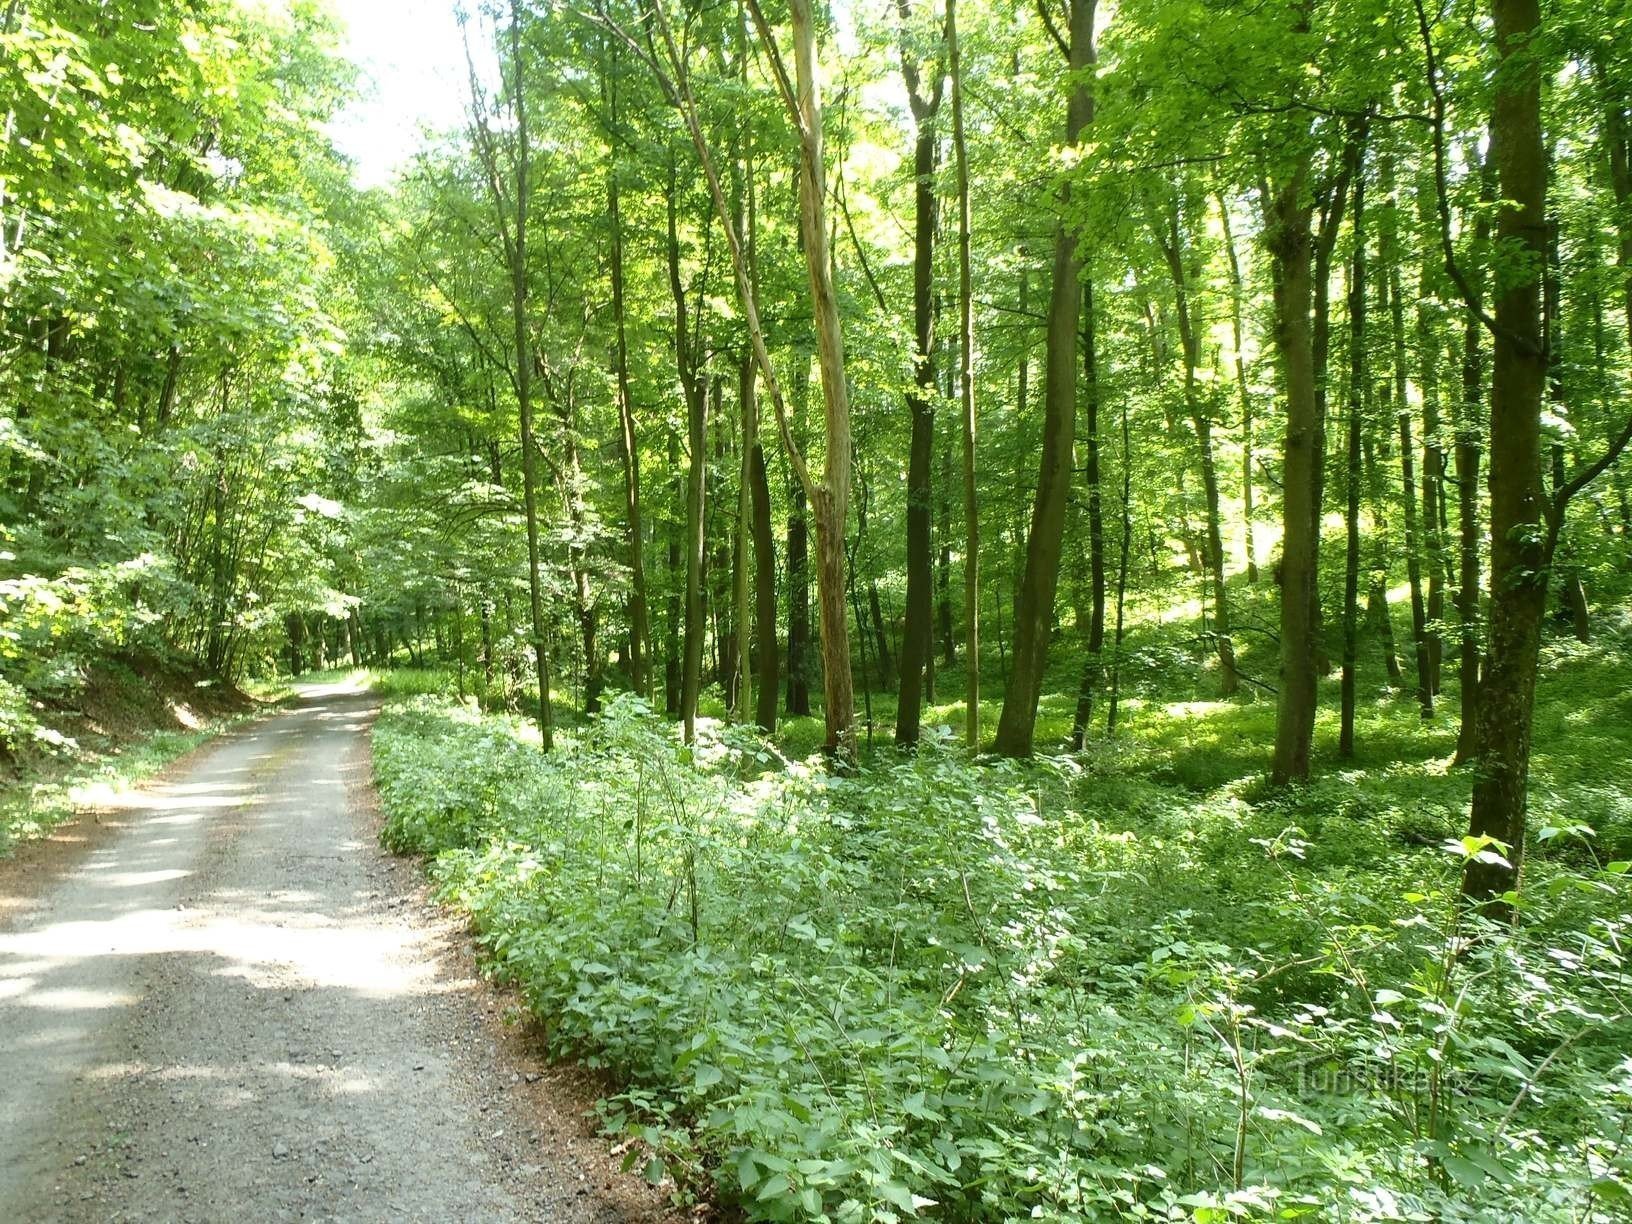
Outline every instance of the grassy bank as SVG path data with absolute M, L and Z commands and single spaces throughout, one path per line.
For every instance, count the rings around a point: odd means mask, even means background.
M 162 771 L 179 757 L 289 695 L 289 686 L 278 682 L 247 686 L 249 692 L 221 685 L 187 671 L 146 659 L 110 659 L 97 662 L 70 696 L 54 705 L 41 704 L 34 713 L 45 733 L 31 738 L 29 750 L 9 756 L 0 783 L 0 855 L 19 841 L 43 836 L 77 813 Z

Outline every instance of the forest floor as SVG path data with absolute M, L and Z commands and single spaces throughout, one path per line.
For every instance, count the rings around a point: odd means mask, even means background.
M 258 721 L 186 756 L 154 783 L 27 844 L 0 873 L 0 1203 L 0 1220 L 295 1220 L 655 1220 L 665 1216 L 654 1189 L 618 1174 L 584 1114 L 599 1093 L 584 1074 L 542 1064 L 516 1004 L 480 981 L 460 926 L 428 903 L 418 869 L 377 849 L 378 814 L 369 777 L 369 729 L 377 703 L 355 684 L 303 687 L 291 710 Z

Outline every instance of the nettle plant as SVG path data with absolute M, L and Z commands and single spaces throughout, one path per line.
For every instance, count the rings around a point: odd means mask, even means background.
M 596 721 L 542 755 L 516 720 L 477 717 L 426 697 L 387 709 L 375 742 L 391 845 L 429 852 L 443 896 L 471 914 L 494 972 L 522 988 L 554 1054 L 604 1069 L 620 1088 L 601 1107 L 630 1164 L 683 1199 L 707 1191 L 759 1219 L 1483 1219 L 1523 1208 L 1528 1219 L 1605 1217 L 1628 1183 L 1622 1130 L 1629 1115 L 1622 865 L 1566 868 L 1568 856 L 1539 859 L 1520 928 L 1486 927 L 1456 906 L 1456 877 L 1466 857 L 1499 848 L 1462 842 L 1367 865 L 1363 837 L 1322 863 L 1298 828 L 1258 836 L 1275 812 L 1226 793 L 1206 799 L 1105 782 L 1072 762 L 978 765 L 940 740 L 841 777 L 783 754 L 748 729 L 707 724 L 692 749 L 638 700 L 619 696 Z M 1113 806 L 1132 802 L 1141 814 L 1117 826 Z

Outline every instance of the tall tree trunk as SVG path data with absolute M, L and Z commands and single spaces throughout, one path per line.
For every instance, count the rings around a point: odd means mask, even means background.
M 1303 198 L 1309 163 L 1306 157 L 1270 200 L 1266 240 L 1276 263 L 1274 280 L 1275 334 L 1288 401 L 1283 474 L 1283 540 L 1280 567 L 1280 664 L 1276 732 L 1271 773 L 1277 785 L 1309 777 L 1317 681 L 1313 617 L 1317 560 L 1315 501 L 1319 438 L 1315 366 L 1311 332 L 1311 207 Z
M 1072 734 L 1072 747 L 1080 751 L 1085 742 L 1092 714 L 1093 695 L 1099 684 L 1103 666 L 1106 584 L 1103 519 L 1101 495 L 1101 452 L 1099 428 L 1099 393 L 1094 303 L 1091 283 L 1084 285 L 1082 303 L 1082 343 L 1086 412 L 1085 446 L 1086 452 L 1085 474 L 1089 536 L 1090 602 L 1086 640 L 1086 655 L 1080 680 Z
M 1197 384 L 1197 373 L 1200 362 L 1200 338 L 1192 313 L 1180 197 L 1175 192 L 1171 213 L 1153 225 L 1172 280 L 1182 361 L 1185 406 L 1195 432 L 1203 484 L 1207 520 L 1204 564 L 1209 574 L 1212 590 L 1214 619 L 1213 635 L 1220 668 L 1220 686 L 1223 697 L 1234 696 L 1239 687 L 1232 641 L 1222 539 L 1220 497 L 1212 438 L 1210 412 L 1202 403 Z
M 1482 662 L 1480 635 L 1480 470 L 1482 430 L 1479 407 L 1483 398 L 1484 372 L 1481 351 L 1485 329 L 1470 310 L 1465 320 L 1462 351 L 1462 394 L 1459 401 L 1455 463 L 1458 491 L 1458 574 L 1455 601 L 1458 617 L 1460 726 L 1453 763 L 1460 764 L 1473 760 L 1477 752 L 1477 711 Z M 1468 152 L 1481 178 L 1481 204 L 1488 205 L 1495 197 L 1495 164 L 1488 158 L 1480 166 L 1476 147 Z M 1473 250 L 1481 257 L 1490 237 L 1490 208 L 1477 208 L 1473 239 Z
M 701 684 L 702 663 L 706 632 L 703 592 L 705 486 L 707 477 L 706 398 L 700 386 L 696 394 L 687 394 L 688 447 L 689 451 L 686 494 L 686 570 L 681 709 L 684 741 L 694 743 Z
M 611 69 L 602 73 L 602 91 L 608 102 L 611 131 L 607 175 L 608 219 L 611 235 L 611 288 L 614 329 L 615 394 L 619 419 L 618 451 L 623 473 L 626 544 L 631 583 L 627 609 L 629 620 L 629 671 L 632 688 L 643 697 L 651 698 L 650 655 L 651 633 L 644 561 L 644 546 L 638 440 L 630 391 L 626 329 L 624 249 L 616 152 L 619 136 L 617 80 L 620 60 L 614 49 Z
M 766 733 L 775 732 L 779 697 L 779 657 L 777 643 L 776 561 L 772 530 L 771 507 L 764 447 L 757 432 L 757 401 L 754 416 L 754 434 L 749 452 L 748 480 L 750 485 L 751 517 L 755 572 L 755 649 L 757 661 L 755 720 Z
M 1367 130 L 1364 120 L 1351 121 L 1343 149 L 1341 167 L 1326 195 L 1319 238 L 1313 234 L 1311 204 L 1303 197 L 1312 159 L 1307 152 L 1268 202 L 1265 241 L 1274 258 L 1276 338 L 1288 403 L 1283 475 L 1283 537 L 1281 567 L 1280 680 L 1271 778 L 1277 785 L 1307 779 L 1310 766 L 1319 672 L 1323 671 L 1318 586 L 1324 458 L 1326 384 L 1329 331 L 1328 288 L 1331 256 L 1344 212 L 1350 183 L 1360 173 Z
M 1053 275 L 1048 318 L 1043 435 L 1038 482 L 1026 548 L 1024 575 L 1017 598 L 1014 649 L 995 745 L 999 754 L 1024 757 L 1032 752 L 1037 710 L 1047 663 L 1064 530 L 1074 466 L 1073 449 L 1076 410 L 1077 346 L 1082 267 L 1073 230 L 1062 221 L 1055 226 Z M 1066 132 L 1068 143 L 1075 145 L 1093 118 L 1092 70 L 1095 60 L 1093 36 L 1096 0 L 1072 0 L 1070 11 L 1069 67 L 1075 79 L 1068 103 Z M 1070 189 L 1061 188 L 1068 202 Z
M 747 721 L 751 704 L 753 606 L 750 600 L 750 571 L 753 567 L 752 544 L 753 499 L 752 480 L 753 455 L 757 447 L 757 396 L 755 383 L 756 371 L 750 351 L 740 363 L 738 389 L 741 442 L 735 564 L 733 568 L 733 596 L 736 625 L 736 679 L 734 715 L 738 721 Z
M 1404 316 L 1405 311 L 1397 236 L 1398 197 L 1392 194 L 1394 173 L 1392 158 L 1383 165 L 1384 188 L 1391 193 L 1391 207 L 1381 234 L 1380 256 L 1386 268 L 1387 309 L 1392 353 L 1393 405 L 1398 423 L 1408 584 L 1410 596 L 1413 655 L 1417 678 L 1417 694 L 1424 721 L 1433 715 L 1433 686 L 1422 573 L 1422 537 L 1418 514 L 1414 452 L 1408 384 L 1409 374 Z
M 972 297 L 970 185 L 963 110 L 963 72 L 956 20 L 956 0 L 945 0 L 953 125 L 953 144 L 958 205 L 958 240 L 960 345 L 959 386 L 963 458 L 963 494 L 965 518 L 964 563 L 965 668 L 966 679 L 965 742 L 972 749 L 978 749 L 980 738 L 980 629 L 979 526 L 976 479 L 977 435 L 976 403 L 973 376 L 975 344 Z
M 789 608 L 787 709 L 791 715 L 808 716 L 810 711 L 808 662 L 810 603 L 809 599 L 807 502 L 803 483 L 795 476 L 791 481 L 786 553 L 788 574 Z M 802 443 L 809 383 L 809 354 L 796 349 L 792 378 L 794 429 L 798 441 Z
M 1360 512 L 1362 481 L 1363 420 L 1368 377 L 1365 346 L 1366 332 L 1366 254 L 1364 230 L 1364 175 L 1355 183 L 1353 209 L 1354 249 L 1351 261 L 1348 291 L 1349 357 L 1345 527 L 1346 535 L 1344 582 L 1342 667 L 1341 678 L 1339 757 L 1350 760 L 1354 757 L 1358 627 L 1358 583 L 1361 557 Z
M 1438 304 L 1441 278 L 1425 257 L 1421 266 L 1415 324 L 1423 408 L 1422 473 L 1423 544 L 1428 568 L 1426 600 L 1430 690 L 1435 697 L 1441 692 L 1445 615 L 1445 590 L 1449 576 L 1444 498 L 1445 461 L 1440 404 L 1440 361 L 1443 355 L 1438 339 Z M 1419 228 L 1425 230 L 1434 225 L 1431 182 L 1420 175 L 1417 192 Z M 1432 250 L 1431 244 L 1425 241 L 1424 250 Z
M 801 226 L 824 401 L 825 465 L 820 481 L 803 474 L 816 534 L 818 604 L 823 672 L 826 751 L 842 760 L 854 760 L 857 744 L 845 590 L 845 527 L 850 501 L 852 445 L 843 340 L 832 276 L 829 236 L 825 218 L 826 184 L 815 30 L 810 0 L 790 0 L 795 66 L 796 95 L 792 107 L 798 128 L 800 155 L 799 191 Z M 754 10 L 763 40 L 771 40 L 756 5 Z M 796 469 L 803 471 L 802 456 L 794 455 Z
M 1512 914 L 1505 894 L 1518 887 L 1524 845 L 1528 771 L 1541 619 L 1546 596 L 1540 429 L 1545 360 L 1541 323 L 1540 271 L 1544 262 L 1546 176 L 1540 117 L 1541 65 L 1533 50 L 1542 28 L 1537 0 L 1492 0 L 1493 23 L 1500 64 L 1495 80 L 1491 125 L 1491 157 L 1496 165 L 1503 208 L 1496 219 L 1499 246 L 1530 257 L 1506 276 L 1493 295 L 1495 328 L 1490 410 L 1491 565 L 1489 659 L 1481 685 L 1476 732 L 1477 769 L 1471 807 L 1470 834 L 1494 838 L 1505 846 L 1505 857 L 1476 856 L 1466 864 L 1463 893 L 1499 917 Z
M 1231 225 L 1227 198 L 1221 191 L 1217 197 L 1229 276 L 1235 373 L 1241 414 L 1242 482 L 1244 541 L 1247 580 L 1255 586 L 1258 579 L 1254 537 L 1253 405 L 1246 374 L 1243 327 L 1243 280 Z
M 679 712 L 685 743 L 694 743 L 706 631 L 702 588 L 705 539 L 704 511 L 707 474 L 707 378 L 694 342 L 687 289 L 682 280 L 677 216 L 679 187 L 676 162 L 671 148 L 668 166 L 666 265 L 674 315 L 673 347 L 686 408 L 688 461 L 685 502 L 685 577 Z
M 937 64 L 927 91 L 906 41 L 906 27 L 911 15 L 909 0 L 896 0 L 897 15 L 902 27 L 901 65 L 914 127 L 914 384 L 907 397 L 911 421 L 907 479 L 906 532 L 907 574 L 906 605 L 901 653 L 895 738 L 898 745 L 915 746 L 920 733 L 924 674 L 933 648 L 932 477 L 934 434 L 934 405 L 938 392 L 934 355 L 934 245 L 937 221 L 936 163 L 939 143 L 935 123 L 942 97 L 943 79 Z M 877 596 L 875 588 L 871 592 L 876 618 Z
M 683 488 L 678 431 L 670 425 L 667 437 L 667 468 L 670 474 L 670 520 L 668 524 L 665 555 L 668 589 L 665 612 L 665 713 L 674 717 L 680 716 L 682 701 L 682 625 L 684 617 L 683 595 L 685 589 Z
M 1433 715 L 1433 682 L 1422 581 L 1419 525 L 1410 410 L 1402 407 L 1398 414 L 1398 421 L 1406 534 L 1406 561 L 1411 600 L 1412 628 L 1417 680 L 1417 694 L 1423 720 L 1430 720 Z
M 513 383 L 518 402 L 523 476 L 523 507 L 527 533 L 530 627 L 538 694 L 537 719 L 544 751 L 553 747 L 553 712 L 551 704 L 549 653 L 544 624 L 537 499 L 538 495 L 537 460 L 532 397 L 533 360 L 529 320 L 528 227 L 531 202 L 530 161 L 531 154 L 525 93 L 521 81 L 521 36 L 522 6 L 520 0 L 511 0 L 509 7 L 509 61 L 514 77 L 506 89 L 515 131 L 512 186 L 508 194 L 501 185 L 501 159 L 485 114 L 473 60 L 466 45 L 477 143 L 509 265 L 515 366 Z M 507 211 L 506 194 L 511 196 Z

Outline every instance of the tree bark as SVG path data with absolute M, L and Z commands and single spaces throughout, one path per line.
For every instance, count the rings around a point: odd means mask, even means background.
M 1541 619 L 1547 591 L 1539 416 L 1546 369 L 1542 332 L 1540 271 L 1545 257 L 1545 167 L 1540 110 L 1541 67 L 1533 49 L 1542 24 L 1537 0 L 1492 0 L 1493 23 L 1500 65 L 1495 80 L 1491 125 L 1491 150 L 1504 206 L 1497 218 L 1498 248 L 1529 256 L 1524 265 L 1506 267 L 1494 295 L 1494 339 L 1490 410 L 1491 572 L 1488 664 L 1481 684 L 1476 731 L 1477 770 L 1471 807 L 1470 834 L 1500 841 L 1505 855 L 1470 858 L 1463 877 L 1463 895 L 1497 917 L 1511 917 L 1510 892 L 1518 887 L 1524 846 L 1528 771 Z
M 1074 749 L 1080 751 L 1084 745 L 1091 720 L 1093 695 L 1099 684 L 1103 668 L 1106 586 L 1103 519 L 1101 495 L 1101 451 L 1099 431 L 1099 395 L 1095 319 L 1092 283 L 1084 285 L 1082 303 L 1082 344 L 1086 413 L 1085 445 L 1086 449 L 1085 475 L 1089 536 L 1090 604 L 1085 645 L 1086 653 L 1073 722 L 1072 743 Z
M 1314 618 L 1317 554 L 1315 501 L 1319 438 L 1315 364 L 1311 330 L 1311 208 L 1303 193 L 1309 167 L 1307 155 L 1269 202 L 1265 240 L 1274 258 L 1275 333 L 1287 399 L 1283 479 L 1283 540 L 1280 567 L 1280 660 L 1276 731 L 1271 774 L 1276 785 L 1308 778 L 1315 711 L 1317 673 L 1314 648 Z
M 651 698 L 650 655 L 651 630 L 644 561 L 644 548 L 638 442 L 629 382 L 626 328 L 624 251 L 616 152 L 619 135 L 617 100 L 618 58 L 614 50 L 612 68 L 603 74 L 602 88 L 608 104 L 611 130 L 607 175 L 608 219 L 611 236 L 611 287 L 614 328 L 615 393 L 619 419 L 618 448 L 624 483 L 625 534 L 631 585 L 627 608 L 630 624 L 629 680 L 636 694 Z
M 1253 404 L 1247 381 L 1243 331 L 1243 279 L 1230 221 L 1228 201 L 1221 191 L 1217 196 L 1229 276 L 1235 373 L 1241 413 L 1242 482 L 1244 544 L 1248 584 L 1256 585 L 1258 578 L 1254 537 L 1253 425 Z
M 1412 629 L 1417 681 L 1417 695 L 1423 721 L 1431 720 L 1433 713 L 1433 681 L 1422 582 L 1420 540 L 1414 458 L 1410 411 L 1402 406 L 1398 413 L 1398 422 L 1406 535 L 1406 560 L 1411 602 Z
M 808 662 L 810 603 L 809 599 L 807 506 L 804 486 L 795 475 L 791 483 L 786 552 L 787 557 L 789 605 L 787 710 L 791 715 L 808 716 L 810 712 Z M 795 352 L 794 368 L 792 376 L 794 429 L 798 440 L 802 442 L 809 382 L 809 355 L 802 350 Z
M 1055 229 L 1053 275 L 1048 316 L 1043 435 L 1038 482 L 1026 547 L 1025 568 L 1017 598 L 1013 656 L 994 748 L 1005 756 L 1027 756 L 1032 752 L 1038 704 L 1047 663 L 1064 530 L 1074 465 L 1073 454 L 1076 409 L 1077 347 L 1082 266 L 1074 232 L 1061 220 Z M 1096 0 L 1072 0 L 1070 12 L 1069 66 L 1074 79 L 1068 103 L 1066 132 L 1068 143 L 1075 145 L 1093 118 L 1094 23 Z M 1068 203 L 1069 187 L 1061 191 Z
M 1171 212 L 1153 227 L 1173 284 L 1181 357 L 1184 362 L 1183 381 L 1185 405 L 1195 433 L 1203 483 L 1207 523 L 1204 563 L 1209 575 L 1214 605 L 1213 637 L 1220 668 L 1221 696 L 1232 697 L 1240 688 L 1230 630 L 1230 620 L 1221 526 L 1220 495 L 1211 433 L 1212 422 L 1197 390 L 1197 372 L 1200 362 L 1200 339 L 1192 314 L 1180 198 L 1175 193 Z
M 1346 534 L 1344 585 L 1339 757 L 1350 760 L 1354 757 L 1358 628 L 1358 584 L 1361 554 L 1360 513 L 1362 482 L 1363 421 L 1367 387 L 1366 336 L 1366 252 L 1364 230 L 1364 175 L 1355 184 L 1352 211 L 1354 238 L 1348 289 L 1349 358 L 1345 526 Z
M 963 494 L 965 518 L 964 563 L 965 669 L 966 680 L 965 743 L 973 750 L 980 746 L 980 629 L 979 524 L 976 481 L 977 435 L 976 399 L 973 378 L 975 339 L 972 302 L 971 239 L 972 235 L 968 163 L 964 123 L 961 55 L 956 22 L 956 0 L 945 0 L 953 125 L 953 144 L 958 204 L 958 239 L 960 350 L 959 384 L 963 458 Z
M 895 739 L 898 745 L 914 746 L 920 734 L 924 675 L 933 648 L 932 481 L 935 400 L 938 393 L 934 355 L 934 245 L 937 220 L 936 168 L 939 139 L 935 125 L 942 97 L 940 65 L 934 65 L 934 80 L 926 91 L 916 63 L 906 45 L 906 26 L 911 13 L 909 0 L 896 0 L 897 15 L 902 27 L 901 65 L 914 127 L 914 385 L 907 395 L 911 424 L 907 479 L 906 532 L 907 578 L 905 620 L 901 650 Z M 870 591 L 877 619 L 877 592 Z

